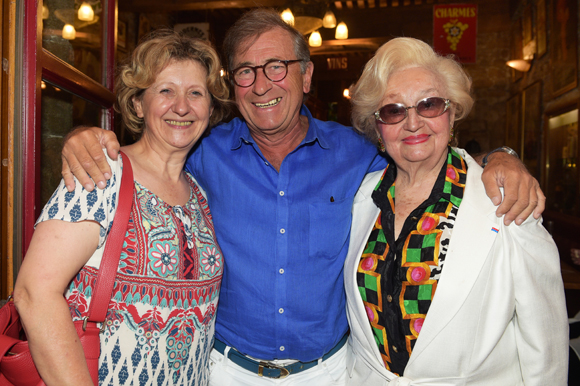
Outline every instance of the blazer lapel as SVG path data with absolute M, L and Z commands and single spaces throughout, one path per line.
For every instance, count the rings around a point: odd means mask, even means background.
M 359 261 L 380 210 L 373 202 L 371 195 L 374 190 L 384 171 L 382 170 L 368 175 L 361 185 L 353 204 L 353 214 L 349 252 L 345 265 L 345 271 L 348 275 L 345 279 L 345 284 L 347 293 L 354 294 L 349 301 L 349 306 L 353 308 L 353 312 L 348 313 L 350 318 L 354 313 L 358 326 L 354 324 L 355 320 L 350 320 L 351 328 L 356 328 L 363 331 L 367 347 L 371 347 L 378 363 L 382 364 L 382 359 L 372 333 L 365 308 L 359 293 L 356 277 Z
M 481 175 L 482 169 L 468 156 L 462 155 L 468 164 L 468 174 L 464 196 L 458 212 L 440 280 L 433 300 L 407 366 L 408 369 L 412 364 L 427 348 L 435 336 L 453 319 L 464 303 L 484 264 L 497 234 L 492 228 L 499 229 L 498 222 L 502 220 L 495 216 L 495 208 L 481 186 Z

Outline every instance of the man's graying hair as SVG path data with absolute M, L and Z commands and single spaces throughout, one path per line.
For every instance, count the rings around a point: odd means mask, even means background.
M 294 28 L 283 21 L 278 13 L 274 9 L 268 8 L 257 8 L 246 13 L 240 17 L 232 27 L 228 30 L 225 38 L 223 47 L 229 70 L 233 70 L 235 65 L 233 62 L 236 55 L 242 51 L 239 50 L 246 50 L 264 33 L 276 28 L 280 28 L 288 32 L 293 40 L 294 50 L 297 59 L 303 60 L 300 64 L 302 74 L 306 71 L 307 64 L 310 60 L 310 53 L 308 45 L 303 35 Z M 294 58 L 282 58 L 289 60 Z

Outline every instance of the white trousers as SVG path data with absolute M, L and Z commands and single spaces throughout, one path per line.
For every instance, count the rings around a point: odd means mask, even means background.
M 291 374 L 285 378 L 281 379 L 275 379 L 266 377 L 262 377 L 239 366 L 213 348 L 210 357 L 210 386 L 270 386 L 274 385 L 295 386 L 342 386 L 346 385 L 347 377 L 346 365 L 347 349 L 348 345 L 346 343 L 341 349 L 325 361 L 320 360 L 317 366 L 296 374 Z M 231 347 L 226 347 L 225 352 L 227 354 Z

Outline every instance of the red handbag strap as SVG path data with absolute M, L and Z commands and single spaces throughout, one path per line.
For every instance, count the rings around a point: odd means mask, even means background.
M 123 165 L 121 183 L 115 216 L 112 227 L 108 235 L 102 260 L 94 289 L 87 319 L 92 322 L 102 322 L 105 320 L 117 272 L 120 256 L 128 225 L 130 214 L 132 208 L 134 185 L 133 174 L 130 159 L 121 151 Z

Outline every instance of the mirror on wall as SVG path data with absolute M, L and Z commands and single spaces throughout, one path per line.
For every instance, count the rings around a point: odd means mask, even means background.
M 580 204 L 579 185 L 580 181 L 578 169 L 578 109 L 574 109 L 548 118 L 547 142 L 546 151 L 546 183 L 545 187 L 547 199 L 546 209 L 580 218 Z

